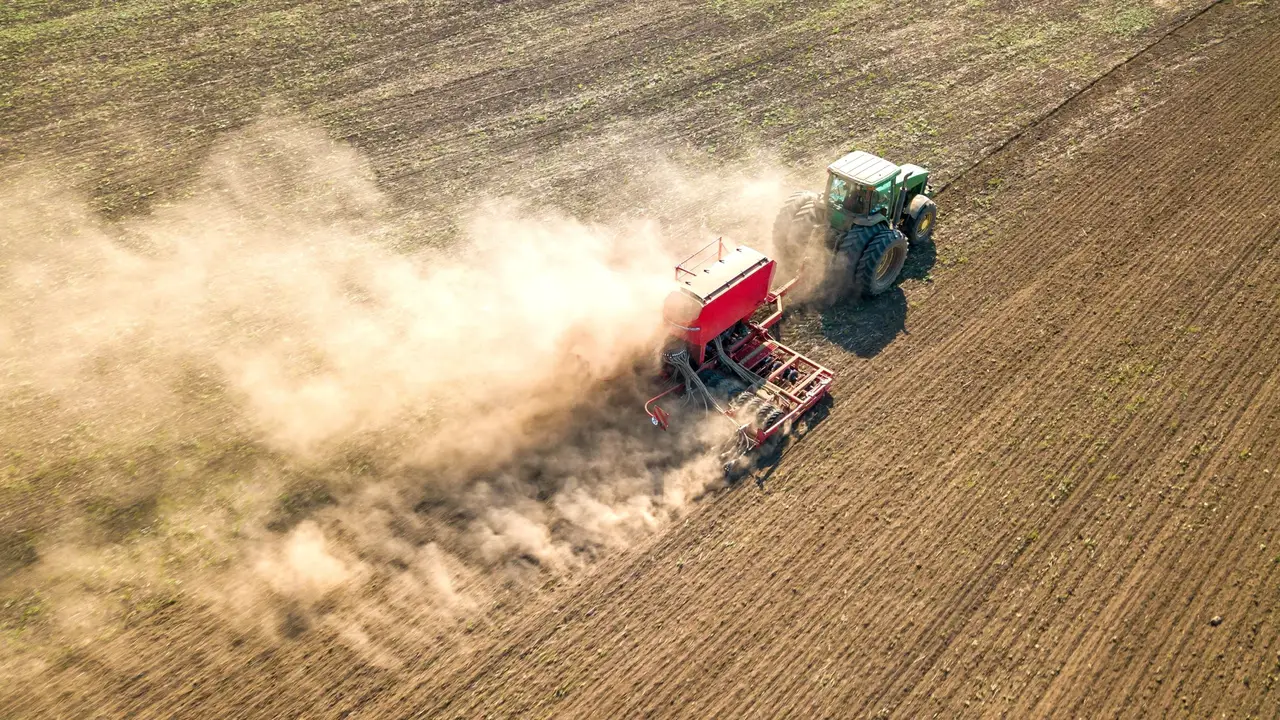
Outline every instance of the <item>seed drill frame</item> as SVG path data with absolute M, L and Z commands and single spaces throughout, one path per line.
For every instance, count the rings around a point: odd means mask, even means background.
M 728 247 L 722 238 L 707 245 L 675 267 L 676 288 L 666 299 L 663 315 L 670 333 L 663 350 L 664 374 L 675 383 L 644 405 L 653 424 L 665 430 L 672 419 L 658 402 L 679 396 L 686 405 L 695 401 L 728 417 L 734 423 L 737 440 L 730 463 L 788 430 L 796 420 L 826 396 L 834 376 L 830 370 L 779 341 L 776 327 L 782 317 L 782 297 L 797 284 L 798 277 L 775 289 L 771 288 L 778 263 L 748 246 Z

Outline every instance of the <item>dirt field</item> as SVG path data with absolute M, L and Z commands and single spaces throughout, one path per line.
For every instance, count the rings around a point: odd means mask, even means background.
M 598 221 L 653 219 L 672 232 L 759 235 L 773 207 L 743 215 L 740 187 L 760 176 L 813 183 L 824 162 L 853 145 L 936 168 L 941 216 L 935 251 L 913 255 L 902 288 L 872 302 L 792 312 L 787 339 L 838 372 L 830 411 L 754 483 L 715 488 L 617 542 L 592 539 L 586 559 L 561 568 L 549 557 L 467 555 L 453 514 L 471 511 L 433 476 L 385 462 L 367 443 L 322 464 L 302 462 L 258 437 L 227 410 L 200 414 L 204 386 L 185 375 L 175 432 L 103 445 L 47 419 L 60 416 L 7 383 L 6 470 L 0 492 L 1 717 L 971 717 L 1280 717 L 1280 245 L 1280 10 L 1261 2 L 1007 6 L 1003 3 L 589 3 L 306 4 L 213 2 L 102 7 L 31 3 L 4 11 L 0 162 L 75 187 L 93 216 L 126 223 L 201 195 L 204 159 L 264 114 L 353 144 L 386 198 L 376 213 L 387 245 L 447 247 L 466 231 L 459 209 L 506 194 Z M 267 621 L 236 619 L 192 587 L 201 576 L 223 583 L 248 544 L 295 537 L 312 522 L 360 563 L 327 594 L 270 605 Z M 269 483 L 263 511 L 206 546 L 175 531 L 180 509 L 245 491 L 244 475 Z M 458 600 L 441 610 L 442 588 L 406 592 L 399 551 L 347 514 L 382 512 L 397 541 L 442 548 Z M 50 568 L 78 564 L 162 565 L 124 577 L 95 566 L 73 583 Z M 568 445 L 598 438 L 566 421 L 547 436 Z M 540 473 L 555 474 L 564 458 L 512 451 Z M 273 199 L 285 173 L 245 181 Z M 278 127 L 250 150 L 269 155 Z M 393 488 L 372 502 L 361 488 Z M 143 478 L 147 494 L 120 494 Z

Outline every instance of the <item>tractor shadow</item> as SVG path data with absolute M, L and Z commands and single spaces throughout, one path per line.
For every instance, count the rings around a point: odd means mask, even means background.
M 820 310 L 822 334 L 825 338 L 861 358 L 870 358 L 878 354 L 901 334 L 906 334 L 907 299 L 899 285 L 889 291 L 873 298 L 844 298 Z M 910 279 L 921 280 L 927 278 L 937 259 L 935 244 L 926 242 L 912 248 L 900 276 L 900 280 Z
M 937 260 L 937 248 L 933 241 L 929 240 L 912 246 L 900 275 L 900 280 L 910 279 L 923 280 L 928 277 Z
M 905 327 L 907 304 L 903 291 L 897 286 L 884 294 L 864 300 L 846 299 L 828 307 L 821 312 L 821 330 L 825 338 L 861 358 L 875 357 L 900 334 L 906 332 Z

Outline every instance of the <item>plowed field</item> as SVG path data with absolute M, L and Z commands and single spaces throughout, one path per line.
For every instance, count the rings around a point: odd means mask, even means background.
M 422 703 L 428 714 L 539 711 L 598 717 L 673 713 L 692 716 L 916 717 L 1003 713 L 1013 717 L 1177 715 L 1274 717 L 1280 707 L 1280 561 L 1280 325 L 1280 203 L 1271 189 L 1280 183 L 1280 61 L 1273 24 L 1227 42 L 1211 65 L 1180 82 L 1160 107 L 1099 143 L 1065 158 L 1051 155 L 1074 140 L 1090 95 L 948 191 L 944 203 L 967 204 L 998 184 L 992 203 L 949 214 L 951 228 L 965 219 L 990 223 L 971 260 L 921 292 L 904 337 L 866 364 L 835 353 L 825 359 L 846 378 L 837 406 L 820 429 L 786 455 L 761 494 L 743 490 L 706 507 L 690 523 L 541 610 Z M 1228 187 L 1243 179 L 1239 200 L 1220 204 L 1211 189 Z
M 677 521 L 580 569 L 512 593 L 449 629 L 427 624 L 412 608 L 376 619 L 370 651 L 327 627 L 275 637 L 228 627 L 212 609 L 182 600 L 130 616 L 124 628 L 49 661 L 0 692 L 4 717 L 1263 717 L 1280 717 L 1280 174 L 1280 12 L 1273 3 L 1228 3 L 1157 10 L 1135 34 L 1054 35 L 1074 10 L 1045 7 L 1038 39 L 991 29 L 984 45 L 901 57 L 906 81 L 881 57 L 849 71 L 872 46 L 921 47 L 923 29 L 958 42 L 967 32 L 943 25 L 970 9 L 897 6 L 857 17 L 882 39 L 839 51 L 827 25 L 787 24 L 781 14 L 728 16 L 676 6 L 513 3 L 512 19 L 484 3 L 395 35 L 391 4 L 374 13 L 385 49 L 423 37 L 426 56 L 463 58 L 431 75 L 421 64 L 403 75 L 368 46 L 350 50 L 362 63 L 309 112 L 358 114 L 369 129 L 346 128 L 396 198 L 410 228 L 437 223 L 479 180 L 498 172 L 568 208 L 605 213 L 625 207 L 606 185 L 614 174 L 647 187 L 626 173 L 654 145 L 688 139 L 704 172 L 726 153 L 733 168 L 750 167 L 759 151 L 820 167 L 837 129 L 868 143 L 878 123 L 898 128 L 873 148 L 941 168 L 937 249 L 914 256 L 901 290 L 866 303 L 795 309 L 787 319 L 788 340 L 838 372 L 831 409 L 758 479 L 708 493 Z M 148 211 L 120 199 L 133 181 L 176 195 L 189 168 L 173 156 L 123 161 L 134 177 L 90 191 L 102 213 Z M 53 495 L 20 496 L 16 480 L 4 489 L 6 547 L 59 522 Z M 502 46 L 461 40 L 506 28 L 544 49 L 516 71 L 496 60 Z M 901 100 L 854 125 L 858 111 L 822 105 L 841 92 L 865 94 L 880 81 Z M 9 136 L 53 156 L 77 145 L 25 115 Z M 672 222 L 716 226 L 715 195 L 652 209 Z M 565 78 L 591 78 L 610 91 L 574 110 Z M 6 597 L 19 598 L 34 563 L 6 558 Z M 9 648 L 39 636 L 38 619 L 8 616 Z M 913 104 L 931 99 L 927 125 L 904 131 Z M 815 51 L 837 53 L 837 69 L 810 72 Z M 781 89 L 783 104 L 768 94 L 794 71 L 808 84 Z M 1077 52 L 1098 60 L 1072 68 L 1060 62 Z M 413 201 L 433 181 L 440 194 Z M 983 18 L 964 16 L 975 38 Z M 655 74 L 665 61 L 689 69 Z

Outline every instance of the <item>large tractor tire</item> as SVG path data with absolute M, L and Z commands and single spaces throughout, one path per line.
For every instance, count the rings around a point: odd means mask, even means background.
M 936 223 L 937 207 L 933 200 L 923 195 L 917 195 L 912 199 L 903 222 L 903 231 L 911 245 L 916 245 L 926 243 L 930 240 Z
M 778 277 L 790 279 L 808 265 L 802 276 L 801 284 L 794 293 L 795 298 L 810 295 L 823 274 L 821 266 L 826 260 L 815 265 L 813 261 L 823 257 L 827 251 L 822 245 L 827 226 L 827 219 L 823 213 L 820 195 L 812 192 L 797 192 L 790 197 L 780 210 L 774 222 L 773 231 L 772 255 L 778 262 Z
M 790 196 L 777 215 L 773 227 L 773 242 L 775 250 L 779 252 L 807 245 L 814 233 L 823 227 L 818 193 L 802 191 Z
M 881 294 L 892 288 L 904 266 L 908 252 L 908 241 L 905 234 L 880 224 L 868 240 L 859 260 L 856 271 L 856 288 L 864 295 L 869 297 Z
M 847 295 L 862 297 L 863 287 L 859 270 L 863 253 L 877 228 L 854 226 L 843 236 L 837 245 L 829 275 L 829 285 L 826 293 L 829 300 L 834 300 Z

